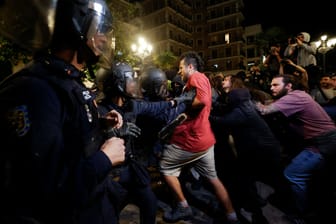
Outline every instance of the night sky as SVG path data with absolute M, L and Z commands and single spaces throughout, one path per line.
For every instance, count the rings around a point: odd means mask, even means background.
M 310 1 L 292 0 L 244 0 L 245 10 L 244 9 L 245 21 L 245 25 L 250 25 L 258 23 L 262 24 L 263 30 L 273 26 L 281 27 L 291 34 L 294 35 L 300 32 L 307 32 L 311 34 L 312 40 L 318 39 L 324 32 L 330 36 L 336 36 L 336 11 L 334 7 L 330 5 L 333 2 L 325 0 L 317 0 L 314 4 Z

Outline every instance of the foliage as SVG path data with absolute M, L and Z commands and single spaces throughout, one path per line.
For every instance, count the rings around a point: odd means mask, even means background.
M 9 40 L 4 37 L 0 36 L 0 50 L 1 48 L 0 55 L 0 61 L 3 61 L 8 60 L 14 65 L 15 65 L 19 62 L 17 61 L 22 61 L 25 63 L 26 63 L 31 60 L 31 53 L 28 51 L 15 44 Z
M 113 54 L 113 59 L 119 61 L 123 61 L 128 63 L 133 66 L 139 63 L 139 59 L 133 55 L 130 48 L 131 44 L 134 39 L 134 29 L 136 29 L 127 23 L 134 18 L 138 10 L 138 6 L 135 4 L 130 4 L 126 7 L 118 7 L 118 4 L 113 4 L 114 0 L 110 0 L 111 4 L 109 4 L 113 17 L 113 33 L 115 41 L 115 48 Z
M 166 51 L 161 54 L 154 57 L 154 64 L 161 68 L 161 69 L 166 70 L 170 70 L 176 67 L 176 65 L 177 57 L 170 51 Z
M 2 36 L 0 36 L 0 58 L 1 72 L 1 76 L 2 78 L 12 73 L 12 67 L 15 66 L 21 62 L 25 63 L 29 62 L 32 58 L 32 57 L 31 53 L 17 45 L 12 42 L 6 38 Z

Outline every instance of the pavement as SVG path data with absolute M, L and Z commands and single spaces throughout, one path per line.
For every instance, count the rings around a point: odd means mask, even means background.
M 197 200 L 188 200 L 192 208 L 193 212 L 193 218 L 188 221 L 180 221 L 176 224 L 218 224 L 220 223 L 225 224 L 225 220 L 220 216 L 225 213 L 216 211 L 218 207 L 218 203 L 216 198 L 213 194 L 202 187 L 200 189 L 194 190 L 190 188 L 191 186 L 186 183 L 186 187 L 201 203 L 197 203 Z M 267 205 L 263 207 L 263 212 L 270 224 L 292 224 L 286 217 L 284 213 L 275 207 L 268 203 Z M 129 204 L 122 210 L 120 218 L 120 224 L 139 224 L 139 208 L 132 204 Z M 167 223 L 162 220 L 163 213 L 171 209 L 168 197 L 173 196 L 169 193 L 163 191 L 161 186 L 161 192 L 157 191 L 159 202 L 158 200 L 157 224 L 162 224 Z M 273 191 L 273 189 L 267 185 L 257 181 L 257 187 L 262 198 L 267 198 Z M 251 222 L 251 214 L 243 210 L 241 212 L 245 219 Z M 157 185 L 155 189 L 160 189 L 160 185 L 158 188 Z

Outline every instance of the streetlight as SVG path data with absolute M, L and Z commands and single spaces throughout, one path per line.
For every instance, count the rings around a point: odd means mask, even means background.
M 336 38 L 328 39 L 328 36 L 326 35 L 322 35 L 320 38 L 320 40 L 315 42 L 314 43 L 319 53 L 321 53 L 323 57 L 323 74 L 327 73 L 326 72 L 326 53 L 334 47 L 336 43 Z
M 138 42 L 131 45 L 132 52 L 141 59 L 141 62 L 142 66 L 143 66 L 145 58 L 149 56 L 151 53 L 153 49 L 152 45 L 147 42 L 143 37 L 139 37 L 138 40 Z

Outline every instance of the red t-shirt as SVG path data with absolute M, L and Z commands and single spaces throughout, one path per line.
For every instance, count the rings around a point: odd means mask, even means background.
M 199 72 L 194 72 L 189 78 L 187 82 L 185 88 L 185 92 L 192 88 L 196 89 L 196 98 L 205 105 L 200 112 L 196 117 L 190 117 L 184 122 L 175 129 L 170 142 L 172 144 L 176 144 L 184 150 L 192 152 L 200 152 L 206 150 L 216 143 L 216 141 L 210 125 L 209 118 L 210 113 L 211 109 L 212 100 L 211 91 L 211 86 L 208 78 L 204 74 Z

